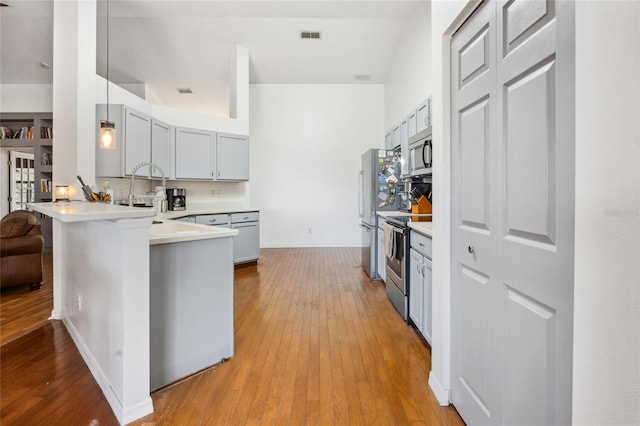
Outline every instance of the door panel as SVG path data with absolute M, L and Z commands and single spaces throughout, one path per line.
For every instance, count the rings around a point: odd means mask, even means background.
M 451 125 L 452 187 L 452 401 L 467 424 L 571 424 L 574 217 L 574 16 L 573 2 L 510 0 L 486 0 L 454 36 L 451 43 L 452 97 Z M 489 48 L 487 68 L 463 85 L 462 69 L 467 73 L 475 66 L 463 67 L 457 62 L 467 57 L 478 62 L 479 53 L 463 55 L 459 52 L 472 47 L 479 34 L 487 38 Z
M 503 184 L 506 189 L 506 233 L 513 236 L 551 244 L 555 239 L 555 145 L 555 123 L 554 116 L 555 94 L 555 72 L 554 61 L 549 61 L 519 76 L 519 78 L 506 84 L 504 90 L 504 102 L 506 126 L 506 134 L 504 138 L 506 160 L 506 171 Z
M 467 424 L 486 424 L 498 421 L 501 407 L 497 399 L 500 389 L 493 389 L 494 382 L 500 383 L 499 370 L 492 350 L 497 343 L 491 327 L 492 316 L 500 312 L 499 301 L 490 296 L 495 286 L 491 272 L 495 254 L 496 214 L 490 210 L 495 203 L 496 191 L 490 188 L 496 177 L 495 148 L 496 94 L 495 3 L 489 1 L 482 4 L 454 37 L 451 44 L 452 96 L 451 130 L 452 168 L 452 298 L 452 377 L 451 400 Z M 463 78 L 458 72 L 469 74 Z M 469 60 L 469 65 L 458 63 Z M 471 54 L 474 49 L 479 53 Z
M 459 76 L 458 85 L 460 89 L 464 86 L 472 81 L 483 72 L 489 69 L 489 31 L 488 24 L 480 29 L 480 30 L 466 45 L 460 49 L 459 56 Z
M 505 385 L 504 394 L 506 398 L 505 424 L 516 425 L 533 424 L 537 425 L 554 424 L 553 418 L 555 365 L 554 358 L 540 355 L 554 352 L 554 335 L 556 316 L 554 310 L 540 302 L 529 297 L 505 285 L 504 297 L 506 316 L 505 321 L 507 325 L 505 341 L 506 345 Z
M 505 56 L 511 51 L 527 40 L 532 34 L 536 32 L 555 17 L 553 0 L 540 0 L 536 1 L 510 1 L 505 4 L 503 8 L 504 17 L 503 46 L 503 56 Z
M 477 407 L 472 406 L 467 408 L 475 410 L 479 408 L 483 413 L 476 413 L 491 418 L 490 399 L 489 393 L 492 377 L 491 359 L 488 357 L 491 353 L 489 346 L 491 342 L 489 332 L 489 277 L 468 267 L 462 266 L 460 276 L 460 290 L 465 296 L 461 301 L 461 327 L 459 337 L 459 373 L 457 378 L 471 398 L 476 403 Z
M 459 136 L 460 146 L 460 186 L 461 194 L 460 201 L 461 223 L 469 227 L 489 231 L 488 216 L 489 204 L 488 200 L 489 192 L 487 187 L 489 171 L 487 162 L 490 158 L 488 154 L 489 144 L 489 120 L 491 116 L 489 109 L 490 103 L 487 96 L 461 111 L 459 120 L 460 124 Z

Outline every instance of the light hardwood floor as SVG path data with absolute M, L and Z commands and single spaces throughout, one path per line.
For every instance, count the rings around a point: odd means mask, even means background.
M 463 425 L 455 409 L 438 405 L 427 384 L 431 361 L 429 348 L 413 329 L 404 323 L 386 298 L 383 283 L 369 281 L 360 266 L 360 250 L 355 248 L 324 248 L 320 249 L 263 249 L 259 265 L 237 269 L 235 276 L 235 356 L 227 362 L 152 394 L 155 412 L 133 424 L 140 425 L 333 425 Z M 3 292 L 0 300 L 1 384 L 1 425 L 53 424 L 86 425 L 95 420 L 104 426 L 118 423 L 64 328 L 59 322 L 42 320 L 51 310 L 51 268 L 49 263 L 47 280 L 41 290 L 29 293 L 26 289 Z M 47 297 L 49 301 L 45 309 L 37 301 Z M 33 304 L 41 307 L 22 315 Z M 27 324 L 33 315 L 34 326 Z

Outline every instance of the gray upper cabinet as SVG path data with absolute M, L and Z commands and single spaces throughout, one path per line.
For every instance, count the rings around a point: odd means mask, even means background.
M 388 132 L 385 136 L 385 149 L 393 149 L 393 134 L 392 132 Z
M 212 132 L 203 130 L 183 128 L 175 128 L 175 175 L 176 179 L 212 180 L 216 177 L 215 146 L 215 140 L 216 134 Z
M 413 136 L 417 133 L 417 114 L 416 110 L 412 110 L 407 117 L 408 132 L 408 136 L 409 138 Z
M 401 130 L 400 123 L 393 128 L 392 133 L 392 145 L 387 149 L 394 149 L 401 144 Z
M 248 137 L 244 136 L 225 134 L 217 134 L 217 141 L 216 151 L 217 171 L 216 176 L 217 180 L 242 181 L 249 181 L 249 144 Z
M 170 179 L 172 170 L 171 157 L 172 132 L 171 126 L 153 119 L 149 116 L 125 105 L 109 105 L 109 120 L 114 122 L 116 127 L 116 142 L 115 149 L 106 150 L 99 147 L 100 121 L 106 119 L 107 106 L 102 104 L 96 106 L 96 177 L 123 177 L 130 176 L 135 166 L 141 163 L 152 161 L 161 166 Z M 145 177 L 161 177 L 155 169 L 151 171 L 148 167 L 142 167 L 136 172 L 136 176 Z
M 116 142 L 114 149 L 103 149 L 99 148 L 100 121 L 107 119 L 107 106 L 99 103 L 96 107 L 96 177 L 129 177 L 136 165 L 145 162 L 153 162 L 162 169 L 167 179 L 238 181 L 249 181 L 249 143 L 248 136 L 218 133 L 206 130 L 171 126 L 125 105 L 109 105 L 109 120 L 115 122 Z M 162 178 L 161 174 L 156 168 L 142 167 L 135 174 L 140 177 Z
M 416 111 L 417 119 L 416 118 L 417 126 L 417 133 L 425 129 L 431 125 L 430 120 L 430 110 L 429 99 L 428 99 L 418 106 Z
M 409 154 L 409 148 L 408 137 L 409 139 L 408 130 L 408 119 L 406 119 L 401 122 L 400 127 L 400 137 L 401 157 L 403 160 L 401 164 L 401 176 L 405 176 L 409 174 L 409 160 L 408 162 Z
M 96 105 L 96 177 L 121 177 L 128 176 L 135 165 L 143 161 L 149 161 L 151 157 L 151 117 L 123 105 L 109 105 L 109 120 L 115 123 L 116 131 L 116 138 L 115 149 L 103 149 L 99 148 L 100 128 L 100 121 L 107 119 L 107 105 Z M 148 177 L 148 170 L 141 170 L 136 175 L 143 175 L 146 171 Z
M 154 119 L 152 119 L 151 128 L 151 161 L 161 167 L 166 175 L 166 178 L 173 178 L 173 156 L 171 155 L 174 144 L 174 133 L 170 125 Z M 150 176 L 157 178 L 161 178 L 160 174 L 154 167 Z
M 129 176 L 136 165 L 143 162 L 149 162 L 151 158 L 151 118 L 145 114 L 139 112 L 128 107 L 124 107 L 124 118 L 125 124 L 123 129 L 124 137 L 125 161 L 124 174 Z M 148 177 L 150 174 L 148 167 L 143 167 L 136 171 L 136 176 L 141 176 Z

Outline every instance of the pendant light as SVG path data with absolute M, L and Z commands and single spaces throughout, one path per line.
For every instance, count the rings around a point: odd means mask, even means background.
M 106 72 L 107 88 L 106 92 L 107 98 L 107 102 L 106 111 L 107 109 L 106 120 L 100 120 L 100 130 L 101 128 L 99 145 L 101 149 L 115 149 L 116 145 L 116 140 L 115 123 L 109 120 L 109 87 L 110 83 L 109 78 L 109 46 L 110 42 L 109 31 L 110 9 L 110 1 L 107 0 L 106 29 Z

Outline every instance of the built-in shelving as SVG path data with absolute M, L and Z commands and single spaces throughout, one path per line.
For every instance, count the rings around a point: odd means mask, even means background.
M 53 198 L 53 133 L 53 122 L 52 113 L 0 113 L 0 148 L 32 148 L 34 156 L 34 162 L 33 202 L 50 202 Z M 51 247 L 51 220 L 45 216 L 41 216 L 42 231 L 45 238 L 45 247 Z M 8 202 L 8 200 L 1 200 L 1 202 Z

